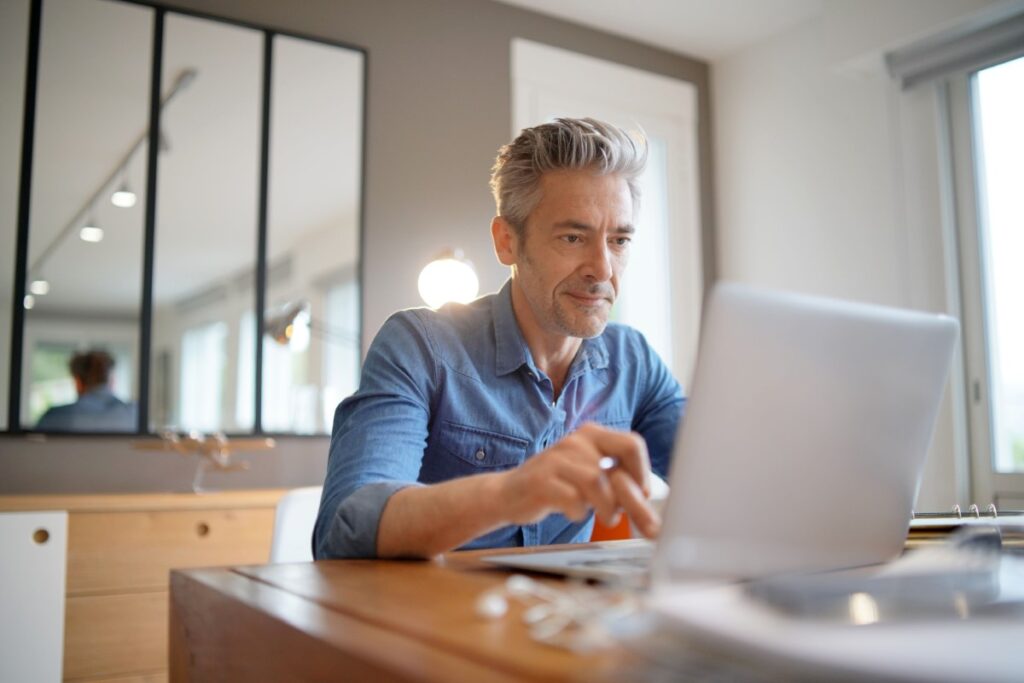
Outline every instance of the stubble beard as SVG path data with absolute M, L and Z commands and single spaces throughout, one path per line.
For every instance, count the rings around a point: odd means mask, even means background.
M 550 301 L 546 302 L 546 317 L 559 333 L 569 337 L 587 339 L 599 336 L 607 326 L 610 307 L 615 297 L 610 285 L 574 283 L 564 280 L 553 288 Z M 611 300 L 607 308 L 602 304 L 592 308 L 593 313 L 584 313 L 583 309 L 588 308 L 575 303 L 569 292 L 584 292 L 594 295 L 602 294 Z M 530 270 L 536 272 L 536 263 L 525 249 L 521 260 Z M 580 312 L 573 316 L 573 309 Z M 567 296 L 570 302 L 564 301 Z
M 577 304 L 569 292 L 578 292 L 585 291 L 592 294 L 597 294 L 601 292 L 601 287 L 592 285 L 581 287 L 570 284 L 562 283 L 554 289 L 550 308 L 551 319 L 561 332 L 567 336 L 584 339 L 593 338 L 603 333 L 608 321 L 608 309 L 602 304 L 598 306 L 588 307 Z

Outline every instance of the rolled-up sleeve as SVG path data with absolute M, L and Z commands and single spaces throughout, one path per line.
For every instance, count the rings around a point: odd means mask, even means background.
M 315 559 L 344 558 L 367 558 L 376 556 L 377 533 L 381 515 L 390 497 L 403 488 L 416 485 L 426 445 L 432 397 L 437 375 L 433 351 L 422 322 L 412 310 L 393 315 L 384 325 L 371 345 L 363 366 L 359 390 L 340 404 L 335 413 L 327 472 L 313 539 Z

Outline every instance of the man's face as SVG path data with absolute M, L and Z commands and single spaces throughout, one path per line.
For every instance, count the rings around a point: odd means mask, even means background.
M 630 243 L 633 232 L 633 205 L 627 182 L 618 175 L 600 175 L 587 171 L 570 170 L 545 173 L 541 179 L 542 198 L 528 218 L 522 237 L 513 236 L 514 275 L 536 323 L 547 333 L 570 337 L 587 338 L 599 335 L 606 326 L 611 308 L 618 294 L 619 279 L 627 263 Z

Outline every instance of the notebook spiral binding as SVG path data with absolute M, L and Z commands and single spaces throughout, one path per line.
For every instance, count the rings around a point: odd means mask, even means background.
M 998 510 L 994 504 L 990 504 L 984 511 L 975 504 L 971 504 L 964 512 L 958 504 L 948 512 L 913 512 L 905 548 L 910 549 L 925 547 L 943 543 L 954 533 L 966 526 L 976 524 L 975 520 L 990 520 L 981 524 L 984 526 L 992 525 L 997 531 L 1000 547 L 1005 551 L 1019 553 L 1024 551 L 1024 510 Z
M 994 504 L 989 504 L 983 512 L 977 504 L 971 504 L 968 508 L 966 512 L 962 512 L 961 506 L 958 504 L 953 506 L 949 512 L 912 512 L 912 519 L 961 519 L 1011 517 L 1020 516 L 1024 515 L 1024 511 L 1016 510 L 998 511 Z

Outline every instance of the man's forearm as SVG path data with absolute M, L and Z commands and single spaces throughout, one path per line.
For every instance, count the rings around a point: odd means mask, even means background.
M 493 473 L 462 478 L 428 486 L 404 488 L 390 498 L 382 511 L 377 534 L 377 555 L 382 558 L 395 557 L 431 557 L 456 548 L 488 532 L 510 523 L 504 516 L 505 511 L 500 499 L 502 473 Z

